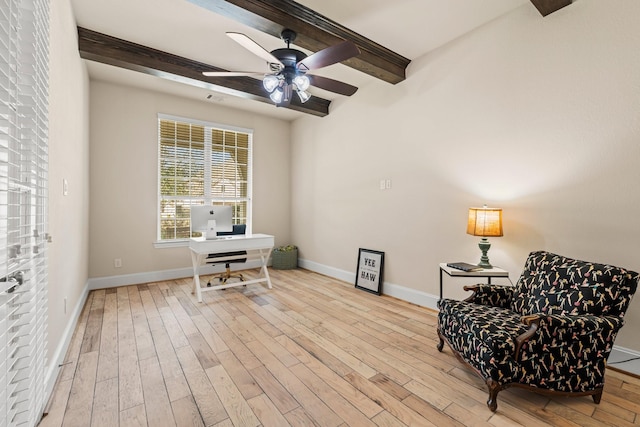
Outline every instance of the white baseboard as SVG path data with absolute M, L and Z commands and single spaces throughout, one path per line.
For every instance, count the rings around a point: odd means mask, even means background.
M 86 283 L 70 317 L 69 321 L 57 346 L 45 374 L 45 401 L 49 400 L 66 355 L 80 316 L 86 302 L 89 292 L 89 285 Z
M 417 305 L 433 309 L 437 309 L 438 296 L 385 281 L 382 286 L 382 293 Z M 303 268 L 331 277 L 351 283 L 355 283 L 355 272 L 350 272 L 338 269 L 303 259 L 298 259 L 298 265 Z
M 612 350 L 608 359 L 608 366 L 611 367 L 640 376 L 640 352 L 615 345 Z
M 89 278 L 89 290 L 103 289 L 121 286 L 156 282 L 160 281 L 180 279 L 193 276 L 193 268 L 180 268 L 182 269 L 165 270 L 153 272 L 137 273 L 96 278 Z M 245 263 L 236 263 L 232 264 L 232 271 L 256 268 L 260 268 L 261 264 L 260 260 L 251 260 Z M 204 265 L 200 267 L 200 275 L 210 275 L 223 272 L 225 268 L 221 265 Z

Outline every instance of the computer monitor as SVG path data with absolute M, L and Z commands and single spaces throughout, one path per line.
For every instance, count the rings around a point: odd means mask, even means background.
M 215 238 L 217 232 L 233 232 L 233 215 L 232 206 L 212 205 L 195 205 L 191 207 L 191 228 L 192 234 L 195 232 L 199 232 L 208 238 Z M 210 220 L 215 220 L 215 232 L 211 233 L 208 227 Z

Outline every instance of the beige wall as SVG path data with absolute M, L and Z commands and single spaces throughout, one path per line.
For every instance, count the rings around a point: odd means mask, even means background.
M 60 360 L 55 360 L 53 355 L 60 347 L 65 330 L 73 319 L 73 312 L 81 300 L 83 289 L 88 280 L 89 174 L 89 118 L 88 114 L 89 98 L 89 80 L 85 67 L 78 55 L 75 22 L 69 0 L 53 1 L 50 12 L 50 63 L 49 170 L 49 232 L 52 236 L 48 254 L 49 262 L 48 278 L 49 286 L 48 328 L 49 354 L 48 359 L 51 364 L 57 364 Z M 68 196 L 63 196 L 63 179 L 68 180 Z
M 292 123 L 292 235 L 303 259 L 346 271 L 355 271 L 358 247 L 386 251 L 385 281 L 437 296 L 439 261 L 475 261 L 479 259 L 478 238 L 465 234 L 467 208 L 484 204 L 504 208 L 505 236 L 491 240 L 490 261 L 511 271 L 511 281 L 516 282 L 529 251 L 544 249 L 576 258 L 609 263 L 640 271 L 640 190 L 640 142 L 640 1 L 630 0 L 611 2 L 581 0 L 543 19 L 529 4 L 411 64 L 406 81 L 396 86 L 378 82 L 363 88 L 346 102 L 335 102 L 330 115 L 324 119 L 304 118 Z M 636 297 L 616 344 L 639 351 L 640 297 Z M 449 281 L 448 296 L 462 296 L 461 283 Z M 380 191 L 379 179 L 392 179 L 392 189 Z
M 184 247 L 155 249 L 153 244 L 157 233 L 157 114 L 161 113 L 252 129 L 254 133 L 253 158 L 253 232 L 274 234 L 277 245 L 290 243 L 290 126 L 288 122 L 179 97 L 92 80 L 90 106 L 91 128 L 90 132 L 91 146 L 90 164 L 91 184 L 91 208 L 89 276 L 95 278 L 186 268 L 191 265 L 188 249 Z M 122 258 L 122 268 L 114 268 L 114 258 Z

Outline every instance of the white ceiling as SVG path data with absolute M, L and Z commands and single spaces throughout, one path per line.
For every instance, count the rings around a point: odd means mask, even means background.
M 284 43 L 279 39 L 258 31 L 184 0 L 71 0 L 78 26 L 225 69 L 237 71 L 267 71 L 264 62 L 227 37 L 225 33 L 231 31 L 244 33 L 268 50 L 284 47 Z M 412 60 L 418 58 L 456 38 L 516 8 L 527 4 L 534 7 L 528 0 L 300 0 L 298 2 L 360 34 Z M 248 100 L 191 86 L 112 66 L 87 61 L 90 79 L 109 81 L 201 100 L 212 94 L 210 102 L 289 120 L 294 119 L 304 114 L 256 101 Z M 375 78 L 340 64 L 336 64 L 313 73 L 337 79 L 359 87 L 366 85 Z M 312 87 L 312 94 L 331 100 L 341 96 Z

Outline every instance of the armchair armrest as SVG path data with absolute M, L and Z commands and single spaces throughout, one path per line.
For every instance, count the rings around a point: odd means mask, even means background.
M 615 316 L 574 315 L 553 315 L 538 313 L 521 317 L 522 323 L 529 326 L 529 330 L 516 338 L 517 345 L 515 359 L 522 363 L 531 363 L 535 365 L 536 360 L 546 361 L 548 371 L 560 372 L 573 370 L 577 367 L 590 366 L 600 378 L 604 373 L 603 365 L 610 352 L 616 335 L 624 323 L 622 318 Z
M 569 329 L 584 333 L 596 331 L 618 331 L 623 325 L 624 321 L 620 317 L 614 316 L 575 315 L 551 315 L 538 313 L 533 315 L 523 316 L 521 320 L 525 324 L 529 326 L 535 323 L 539 328 L 543 328 L 551 331 L 558 328 Z
M 509 308 L 514 289 L 512 286 L 488 284 L 477 284 L 475 285 L 470 285 L 462 287 L 466 291 L 473 291 L 473 294 L 464 300 L 466 302 L 503 308 Z

